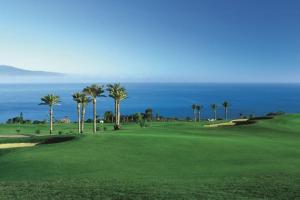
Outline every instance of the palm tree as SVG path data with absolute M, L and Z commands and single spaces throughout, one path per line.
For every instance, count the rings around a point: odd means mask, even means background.
M 195 104 L 193 104 L 192 107 L 194 118 L 195 123 L 196 121 L 196 111 L 197 105 Z
M 107 122 L 112 122 L 113 118 L 113 112 L 111 111 L 106 111 L 104 114 L 104 121 Z
M 55 96 L 54 94 L 49 94 L 41 98 L 41 103 L 38 105 L 48 105 L 49 107 L 49 113 L 50 121 L 49 119 L 50 127 L 50 134 L 52 134 L 53 130 L 53 107 L 54 105 L 58 105 L 60 101 L 59 98 L 59 96 Z
M 76 92 L 78 93 L 75 93 L 72 95 L 73 99 L 77 104 L 77 108 L 78 124 L 78 133 L 81 133 L 81 125 L 80 120 L 81 122 L 81 113 L 80 115 L 81 111 L 81 99 L 82 93 Z
M 119 130 L 120 128 L 120 102 L 125 99 L 127 98 L 127 92 L 125 88 L 120 85 L 120 83 L 115 83 L 117 84 L 108 84 L 107 87 L 107 91 L 109 92 L 109 96 L 114 99 L 115 113 L 115 124 L 114 128 L 115 130 Z
M 225 113 L 225 120 L 229 119 L 228 118 L 228 111 L 229 103 L 226 101 L 224 101 L 222 105 L 223 105 Z
M 145 117 L 148 121 L 152 121 L 153 117 L 153 109 L 151 108 L 147 108 L 145 111 Z
M 217 105 L 215 104 L 211 104 L 211 108 L 214 114 L 214 119 L 217 120 Z
M 201 119 L 201 111 L 203 108 L 203 106 L 201 105 L 196 105 L 196 109 L 198 113 L 198 119 L 199 123 Z
M 85 94 L 82 93 L 79 97 L 79 101 L 81 104 L 81 122 L 80 133 L 83 133 L 84 131 L 85 116 L 85 112 L 87 104 L 91 102 L 92 101 L 90 97 L 89 97 Z
M 92 98 L 93 106 L 93 132 L 96 133 L 97 114 L 96 113 L 96 98 L 99 97 L 105 97 L 105 95 L 103 95 L 104 91 L 104 86 L 99 85 L 95 84 L 91 84 L 93 85 L 87 87 L 83 89 L 83 92 L 88 95 Z

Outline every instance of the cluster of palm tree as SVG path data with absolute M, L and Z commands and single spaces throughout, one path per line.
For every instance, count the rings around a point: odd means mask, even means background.
M 104 85 L 93 84 L 90 86 L 88 86 L 83 89 L 82 92 L 77 92 L 72 95 L 73 99 L 77 104 L 78 130 L 79 133 L 83 133 L 84 131 L 85 114 L 86 110 L 86 106 L 91 102 L 93 103 L 93 133 L 96 133 L 97 129 L 97 115 L 96 111 L 97 99 L 99 97 L 107 97 L 104 95 L 105 89 Z M 127 92 L 125 88 L 118 83 L 114 84 L 109 84 L 105 87 L 108 92 L 108 96 L 114 99 L 115 115 L 115 122 L 114 129 L 119 131 L 120 127 L 120 105 L 121 101 L 127 98 Z M 58 105 L 60 101 L 58 96 L 51 94 L 49 94 L 41 98 L 42 103 L 39 105 L 49 105 L 49 113 L 50 121 L 49 119 L 50 129 L 50 135 L 53 131 L 53 106 Z
M 109 93 L 109 97 L 113 98 L 114 99 L 115 115 L 115 124 L 114 128 L 115 130 L 119 130 L 120 128 L 120 102 L 125 99 L 126 99 L 128 95 L 126 89 L 123 87 L 118 83 L 119 84 L 108 84 L 107 86 L 107 90 Z
M 202 106 L 204 105 L 193 104 L 192 106 L 194 117 L 194 121 L 197 122 L 195 121 L 200 121 L 201 119 L 201 112 L 204 107 Z
M 196 104 L 193 104 L 192 107 L 194 118 L 195 123 L 196 121 L 200 121 L 201 119 L 201 111 L 203 110 L 204 106 Z M 225 100 L 222 104 L 222 105 L 224 109 L 224 114 L 225 120 L 228 120 L 228 113 L 229 103 L 226 101 Z M 218 105 L 216 104 L 211 104 L 210 107 L 212 111 L 213 115 L 213 119 L 216 120 L 217 120 L 217 113 Z
M 73 99 L 77 104 L 77 108 L 78 126 L 78 131 L 79 133 L 83 133 L 84 131 L 84 126 L 85 118 L 86 106 L 93 100 L 86 94 L 82 92 L 77 92 L 72 95 Z M 94 129 L 93 131 L 95 132 Z M 94 124 L 93 126 L 95 126 Z

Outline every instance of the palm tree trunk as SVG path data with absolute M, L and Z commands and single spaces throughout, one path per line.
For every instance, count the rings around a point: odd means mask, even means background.
M 118 121 L 117 126 L 119 130 L 120 127 L 120 102 L 117 102 L 117 109 L 118 117 Z
M 193 110 L 194 114 L 194 121 L 196 122 L 197 121 L 196 118 L 196 110 L 195 109 Z
M 81 128 L 80 132 L 83 133 L 84 131 L 84 127 L 85 113 L 85 105 L 82 105 L 81 121 Z
M 217 111 L 215 109 L 214 114 L 215 118 L 214 116 L 215 120 L 217 120 Z
M 77 106 L 77 110 L 78 120 L 78 133 L 81 133 L 81 125 L 80 120 L 81 122 L 80 109 L 80 105 L 78 102 Z
M 116 99 L 114 103 L 115 103 L 114 107 L 115 105 L 115 129 L 117 127 L 118 123 L 118 111 L 117 106 L 117 102 Z
M 225 109 L 225 118 L 227 121 L 228 117 L 228 111 L 226 107 Z
M 53 109 L 51 105 L 49 110 L 50 124 L 50 134 L 52 134 L 53 130 Z
M 201 118 L 201 113 L 202 112 L 198 111 L 198 117 L 199 123 Z
M 97 121 L 96 114 L 96 98 L 93 98 L 93 133 L 96 133 L 96 125 Z

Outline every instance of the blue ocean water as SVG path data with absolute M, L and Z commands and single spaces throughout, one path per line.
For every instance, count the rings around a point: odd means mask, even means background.
M 204 105 L 203 117 L 208 118 L 212 115 L 210 108 L 210 104 L 215 103 L 219 105 L 218 112 L 218 116 L 223 117 L 224 113 L 221 103 L 225 100 L 229 101 L 230 105 L 229 114 L 229 118 L 235 118 L 242 112 L 244 115 L 255 114 L 256 116 L 275 111 L 284 111 L 290 113 L 300 112 L 300 84 L 208 84 L 174 83 L 128 83 L 123 85 L 127 88 L 129 96 L 121 105 L 121 110 L 122 114 L 129 114 L 137 112 L 143 112 L 146 108 L 150 107 L 157 113 L 163 116 L 184 118 L 188 116 L 192 118 L 192 112 L 191 105 L 195 103 Z M 41 97 L 49 93 L 53 93 L 60 96 L 62 103 L 54 108 L 54 114 L 56 119 L 60 119 L 67 116 L 73 120 L 76 120 L 76 105 L 72 99 L 71 94 L 82 89 L 82 88 L 90 84 L 0 84 L 0 122 L 4 122 L 9 118 L 17 116 L 21 111 L 26 119 L 36 119 L 40 120 L 48 118 L 48 107 L 38 105 Z M 109 110 L 113 111 L 113 100 L 107 96 L 107 98 L 98 98 L 97 111 L 101 117 L 105 111 Z M 87 109 L 87 118 L 92 118 L 92 108 L 90 104 Z

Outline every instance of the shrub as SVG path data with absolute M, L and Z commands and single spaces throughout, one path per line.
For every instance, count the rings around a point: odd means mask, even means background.
M 114 125 L 114 130 L 120 130 L 120 127 L 118 125 Z
M 100 131 L 100 127 L 96 127 L 96 131 Z
M 150 123 L 145 122 L 144 127 L 150 127 Z
M 35 132 L 36 134 L 40 134 L 42 132 L 40 130 L 36 130 Z
M 16 132 L 19 133 L 22 131 L 19 129 L 17 129 Z
M 249 119 L 251 119 L 255 118 L 255 115 L 254 114 L 250 114 L 249 117 Z
M 89 123 L 93 123 L 93 119 L 88 119 L 84 122 Z
M 35 120 L 31 123 L 34 124 L 46 124 L 46 121 L 45 120 L 41 121 L 37 120 Z
M 23 124 L 32 124 L 32 121 L 30 120 L 27 120 L 23 121 Z
M 277 112 L 271 112 L 266 115 L 267 116 L 273 116 L 284 115 L 285 113 L 286 112 L 279 111 Z
M 251 120 L 264 120 L 273 119 L 273 117 L 269 116 L 264 116 L 260 117 L 255 117 L 249 119 Z
M 60 135 L 64 133 L 61 131 L 58 132 L 59 136 Z
M 145 127 L 145 120 L 139 120 L 139 123 L 140 127 Z
M 107 129 L 107 127 L 103 127 L 103 130 L 106 131 Z
M 256 123 L 256 121 L 252 120 L 248 120 L 246 121 L 238 121 L 234 122 L 237 126 L 242 125 L 248 125 Z

